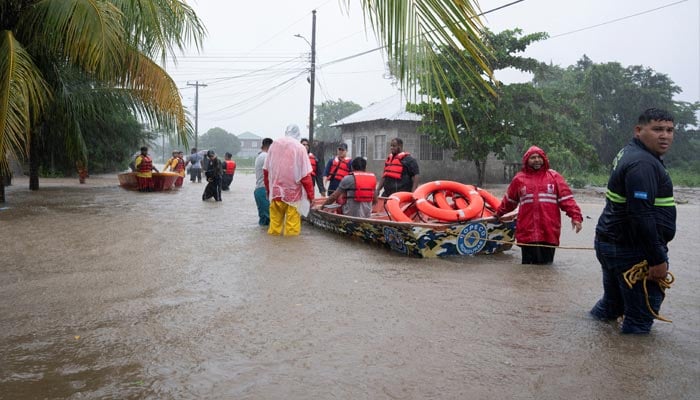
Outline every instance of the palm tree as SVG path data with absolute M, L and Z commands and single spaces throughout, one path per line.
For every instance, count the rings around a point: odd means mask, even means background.
M 152 59 L 159 58 L 163 64 L 168 56 L 192 43 L 199 48 L 205 31 L 203 26 L 193 11 L 185 2 L 175 0 L 0 0 L 0 175 L 9 172 L 7 155 L 25 156 L 44 135 L 60 131 L 66 135 L 66 143 L 71 151 L 84 156 L 79 120 L 90 110 L 90 97 L 76 96 L 75 83 L 90 83 L 94 91 L 101 91 L 104 99 L 128 104 L 135 113 L 155 125 L 176 129 L 179 137 L 186 142 L 188 124 L 177 86 L 161 66 Z M 30 189 L 39 189 L 36 167 L 31 165 Z
M 57 125 L 51 125 L 47 113 L 66 112 L 57 120 L 74 118 L 70 123 L 58 126 L 68 132 L 67 141 L 78 154 L 81 146 L 79 117 L 86 104 L 71 94 L 66 73 L 80 73 L 84 80 L 110 90 L 119 89 L 121 99 L 127 98 L 135 113 L 161 127 L 175 127 L 183 142 L 187 142 L 187 121 L 176 86 L 170 77 L 153 59 L 159 57 L 163 64 L 168 56 L 192 43 L 200 47 L 204 29 L 194 12 L 184 1 L 172 0 L 0 0 L 0 176 L 9 171 L 7 154 L 27 155 L 33 141 L 50 134 Z M 455 125 L 449 113 L 447 98 L 451 93 L 435 83 L 446 80 L 446 74 L 438 62 L 437 50 L 441 45 L 463 51 L 472 58 L 473 62 L 456 63 L 450 67 L 463 79 L 486 91 L 491 90 L 482 77 L 492 75 L 485 61 L 490 50 L 481 41 L 481 25 L 475 0 L 421 0 L 403 1 L 361 0 L 367 21 L 385 47 L 394 73 L 404 88 L 420 86 L 440 99 L 442 111 L 447 117 L 449 131 L 457 141 Z M 34 165 L 35 180 L 30 182 L 30 189 L 38 189 L 38 172 Z M 4 187 L 0 178 L 0 202 L 4 201 Z

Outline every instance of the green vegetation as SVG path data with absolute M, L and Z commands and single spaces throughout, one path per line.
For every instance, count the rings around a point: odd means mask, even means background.
M 448 108 L 451 113 L 461 115 L 464 122 L 455 126 L 457 137 L 450 135 L 450 120 L 435 112 L 440 100 L 409 105 L 409 110 L 422 114 L 424 123 L 420 130 L 430 135 L 431 141 L 455 151 L 455 159 L 474 160 L 481 182 L 487 154 L 492 153 L 509 163 L 520 162 L 523 152 L 533 144 L 546 150 L 552 167 L 563 174 L 574 187 L 589 185 L 604 186 L 607 180 L 607 170 L 614 156 L 632 137 L 638 115 L 646 108 L 657 107 L 669 110 L 675 117 L 675 134 L 673 147 L 664 160 L 678 185 L 696 184 L 700 168 L 700 135 L 697 118 L 700 102 L 691 103 L 672 100 L 682 90 L 667 76 L 642 66 L 625 67 L 615 62 L 597 64 L 584 55 L 575 65 L 564 68 L 517 56 L 530 44 L 547 36 L 542 33 L 523 35 L 517 28 L 496 34 L 486 31 L 483 40 L 495 49 L 488 65 L 495 71 L 508 67 L 535 73 L 532 82 L 506 85 L 485 78 L 498 97 L 483 95 L 476 88 L 478 84 L 453 75 L 448 67 L 457 63 L 454 49 L 444 48 L 439 52 L 442 68 L 453 90 L 435 81 L 435 87 L 449 94 Z
M 344 101 L 338 98 L 338 101 L 328 100 L 319 105 L 315 106 L 314 130 L 314 141 L 334 142 L 339 142 L 341 138 L 341 133 L 339 128 L 329 126 L 343 118 L 363 109 L 360 105 L 350 101 Z

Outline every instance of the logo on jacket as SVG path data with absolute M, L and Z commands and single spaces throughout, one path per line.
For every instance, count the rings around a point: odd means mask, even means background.
M 464 227 L 457 238 L 457 248 L 460 254 L 474 255 L 483 249 L 486 243 L 487 235 L 487 229 L 484 223 L 473 223 Z
M 547 193 L 550 194 L 554 194 L 554 184 L 547 184 Z

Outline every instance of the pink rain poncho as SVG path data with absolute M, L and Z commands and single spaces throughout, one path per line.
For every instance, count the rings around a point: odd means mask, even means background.
M 300 142 L 300 135 L 298 125 L 289 125 L 285 132 L 285 137 L 274 140 L 269 149 L 263 168 L 268 171 L 269 189 L 269 200 L 278 199 L 297 208 L 308 209 L 308 199 L 302 184 L 301 180 L 311 172 L 311 165 L 306 149 Z

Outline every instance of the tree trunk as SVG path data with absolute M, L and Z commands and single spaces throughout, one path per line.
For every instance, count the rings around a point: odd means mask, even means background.
M 38 128 L 36 128 L 32 135 L 30 144 L 29 161 L 29 189 L 34 191 L 39 190 L 39 156 L 38 158 L 39 151 Z
M 485 159 L 483 160 L 474 160 L 475 165 L 477 170 L 477 182 L 478 180 L 477 186 L 480 187 L 482 186 L 484 181 L 485 175 L 486 164 L 486 160 Z

